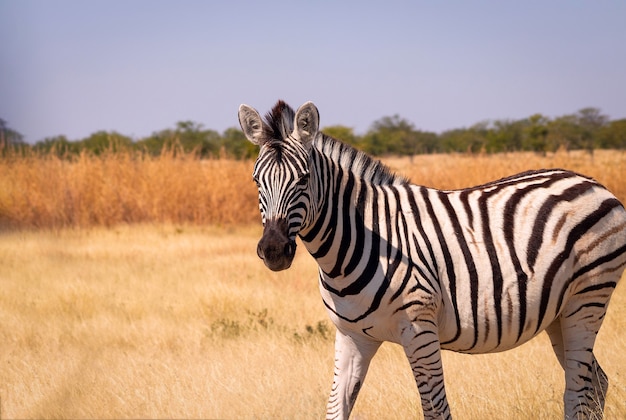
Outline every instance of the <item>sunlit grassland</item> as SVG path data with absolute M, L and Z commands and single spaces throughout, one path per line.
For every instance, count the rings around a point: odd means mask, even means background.
M 322 418 L 332 378 L 334 328 L 329 323 L 317 289 L 315 262 L 300 245 L 292 269 L 278 273 L 268 271 L 254 253 L 261 227 L 198 227 L 179 225 L 136 225 L 105 228 L 9 231 L 0 235 L 0 411 L 2 418 Z M 459 419 L 529 419 L 562 417 L 563 374 L 544 334 L 518 349 L 495 355 L 473 356 L 444 353 L 447 390 L 453 412 Z M 354 419 L 409 418 L 421 415 L 416 387 L 401 348 L 386 343 L 375 357 L 354 411 Z M 596 355 L 611 380 L 606 409 L 608 419 L 626 418 L 626 278 L 615 293 L 596 345 Z
M 138 154 L 112 153 L 99 157 L 83 154 L 70 160 L 60 159 L 52 155 L 11 156 L 0 159 L 0 228 L 48 228 L 110 226 L 135 223 L 154 223 L 230 225 L 259 223 L 256 187 L 251 180 L 253 162 L 224 159 L 199 159 L 191 154 L 164 153 L 156 157 Z M 533 153 L 514 153 L 491 155 L 428 155 L 383 159 L 392 169 L 407 176 L 415 183 L 427 186 L 448 189 L 468 187 L 531 169 L 559 167 L 576 171 L 595 178 L 615 194 L 622 202 L 626 202 L 626 151 L 597 150 L 593 155 L 582 151 L 549 153 L 545 155 Z
M 46 155 L 12 156 L 0 159 L 0 418 L 322 418 L 332 378 L 334 329 L 328 320 L 317 289 L 315 261 L 300 246 L 292 269 L 279 273 L 269 272 L 254 253 L 261 232 L 256 189 L 251 179 L 253 161 L 201 160 L 189 155 L 165 153 L 157 157 L 113 153 L 99 157 L 82 155 L 69 161 Z M 563 376 L 544 334 L 518 349 L 495 355 L 471 356 L 443 353 L 450 404 L 457 419 L 513 418 L 527 419 L 562 417 Z M 626 201 L 626 152 L 599 150 L 592 156 L 583 152 L 547 154 L 517 153 L 494 155 L 438 155 L 383 159 L 390 167 L 423 185 L 449 189 L 471 186 L 528 169 L 562 167 L 594 177 L 609 188 L 622 202 Z M 415 384 L 401 348 L 386 343 L 375 357 L 354 411 L 354 419 L 412 418 L 421 412 Z M 626 418 L 626 287 L 623 281 L 615 293 L 595 351 L 611 382 L 607 404 L 607 418 Z
M 152 223 L 233 224 L 258 220 L 257 191 L 251 179 L 252 162 L 226 159 L 199 159 L 192 154 L 165 153 L 156 157 L 147 155 L 124 153 L 111 153 L 100 156 L 82 154 L 71 159 L 61 159 L 53 155 L 14 156 L 0 160 L 0 227 L 37 228 L 109 226 L 134 223 Z
M 407 175 L 413 183 L 443 189 L 454 189 L 463 188 L 484 183 L 531 169 L 554 168 L 568 169 L 596 179 L 617 196 L 622 202 L 626 202 L 626 151 L 606 150 L 598 150 L 592 155 L 583 151 L 559 151 L 555 153 L 538 154 L 529 152 L 471 155 L 460 154 L 440 155 L 420 155 L 413 158 L 387 158 L 382 160 L 399 173 Z

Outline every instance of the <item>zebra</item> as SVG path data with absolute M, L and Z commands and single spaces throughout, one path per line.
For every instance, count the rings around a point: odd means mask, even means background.
M 319 110 L 309 101 L 296 111 L 280 100 L 264 118 L 251 106 L 242 104 L 237 115 L 246 138 L 261 148 L 252 173 L 259 190 L 259 206 L 264 228 L 256 252 L 271 271 L 289 269 L 295 254 L 297 236 L 319 265 L 319 289 L 328 314 L 336 327 L 334 378 L 325 414 L 328 419 L 349 417 L 372 358 L 383 341 L 398 343 L 404 348 L 419 391 L 424 418 L 452 418 L 445 392 L 441 350 L 474 354 L 504 351 L 516 347 L 545 330 L 565 375 L 564 412 L 566 420 L 602 415 L 609 380 L 592 352 L 609 300 L 626 265 L 626 209 L 608 190 L 590 178 L 562 169 L 529 171 L 467 189 L 441 190 L 415 185 L 366 154 L 319 131 Z

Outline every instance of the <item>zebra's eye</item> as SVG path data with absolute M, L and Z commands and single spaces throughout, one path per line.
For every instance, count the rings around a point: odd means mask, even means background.
M 298 186 L 302 186 L 302 187 L 307 185 L 309 180 L 309 174 L 306 174 L 304 175 L 298 179 L 297 184 Z

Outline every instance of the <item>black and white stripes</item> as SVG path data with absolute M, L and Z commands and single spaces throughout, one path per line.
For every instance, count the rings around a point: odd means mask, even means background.
M 626 265 L 626 210 L 616 198 L 594 180 L 563 170 L 530 171 L 465 190 L 443 191 L 415 185 L 360 152 L 319 132 L 319 113 L 311 102 L 294 112 L 282 101 L 263 120 L 253 108 L 242 105 L 238 116 L 247 138 L 262 147 L 254 171 L 265 229 L 257 252 L 271 270 L 281 270 L 290 267 L 297 235 L 319 264 L 320 294 L 337 329 L 335 375 L 327 410 L 327 418 L 348 418 L 370 362 L 382 340 L 403 345 L 419 388 L 425 418 L 451 418 L 446 397 L 440 353 L 442 349 L 471 353 L 497 352 L 518 346 L 544 330 L 548 332 L 557 358 L 565 370 L 566 386 L 564 397 L 566 418 L 586 417 L 602 410 L 608 382 L 592 351 L 610 297 Z

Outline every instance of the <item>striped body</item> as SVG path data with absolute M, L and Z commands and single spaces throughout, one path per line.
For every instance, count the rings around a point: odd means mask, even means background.
M 479 187 L 457 191 L 441 191 L 407 184 L 379 186 L 363 189 L 355 183 L 349 203 L 366 203 L 360 210 L 364 228 L 336 230 L 323 241 L 306 231 L 302 232 L 303 242 L 320 263 L 320 291 L 335 323 L 346 329 L 362 332 L 379 340 L 401 342 L 398 324 L 411 319 L 412 307 L 419 313 L 429 304 L 436 312 L 441 348 L 468 353 L 482 353 L 509 349 L 525 342 L 547 327 L 562 312 L 564 303 L 587 283 L 580 281 L 584 274 L 603 262 L 597 260 L 615 249 L 619 256 L 612 262 L 616 271 L 623 267 L 625 248 L 623 207 L 609 192 L 592 180 L 567 171 L 553 170 L 529 172 Z M 335 222 L 336 226 L 350 226 L 352 214 L 347 213 L 348 220 Z M 623 233 L 600 241 L 598 237 L 617 230 Z M 591 229 L 599 220 L 607 230 Z M 325 255 L 318 248 L 333 242 Z M 330 214 L 318 219 L 319 224 L 334 217 Z M 359 259 L 360 267 L 349 267 L 350 262 Z M 340 213 L 342 204 L 328 206 Z M 615 287 L 614 281 L 605 285 L 609 292 Z M 381 324 L 381 310 L 389 321 Z M 600 284 L 597 292 L 604 293 Z
M 626 211 L 616 198 L 594 180 L 563 170 L 531 171 L 465 190 L 443 191 L 413 185 L 370 158 L 318 131 L 318 110 L 309 102 L 295 113 L 280 101 L 264 123 L 253 109 L 240 107 L 240 120 L 247 137 L 262 148 L 253 173 L 259 186 L 260 206 L 265 228 L 257 253 L 274 270 L 290 267 L 297 234 L 320 267 L 320 293 L 337 330 L 336 340 L 335 377 L 327 409 L 327 418 L 348 418 L 373 354 L 384 340 L 403 345 L 419 388 L 425 418 L 451 418 L 445 394 L 440 349 L 469 353 L 504 351 L 522 344 L 544 330 L 550 335 L 554 351 L 565 371 L 566 389 L 564 396 L 566 418 L 584 417 L 602 410 L 608 382 L 592 351 L 609 299 L 626 265 Z

